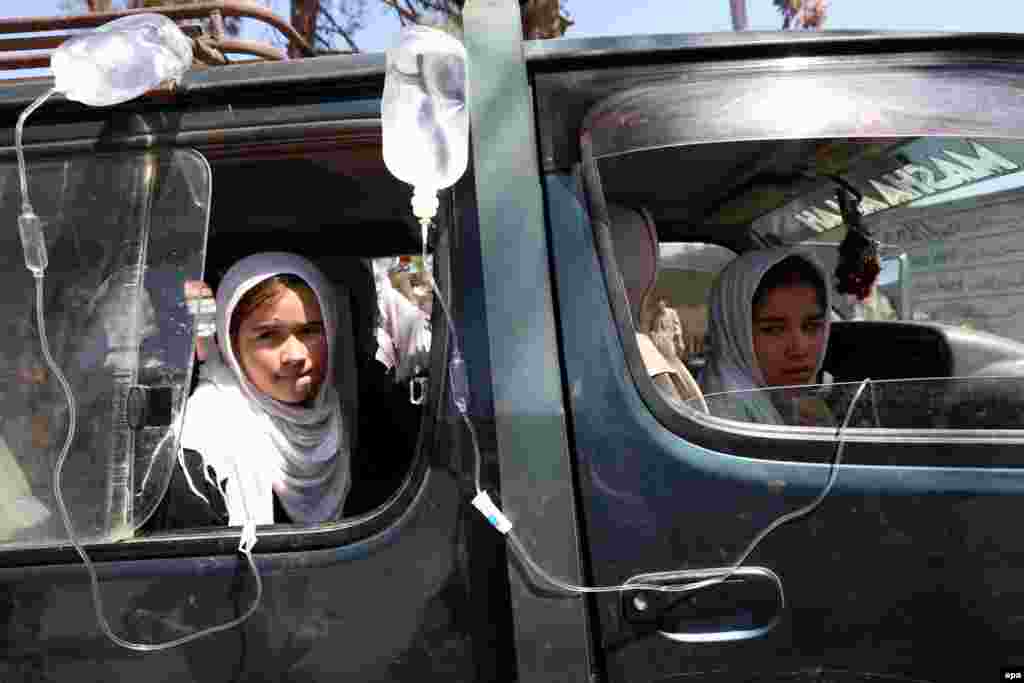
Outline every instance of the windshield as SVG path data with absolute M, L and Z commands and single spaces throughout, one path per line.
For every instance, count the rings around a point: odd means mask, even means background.
M 843 235 L 831 231 L 842 228 L 843 221 L 835 195 L 836 185 L 828 176 L 838 175 L 864 195 L 859 206 L 862 215 L 874 217 L 874 223 L 886 222 L 885 213 L 895 208 L 933 206 L 1019 187 L 1023 184 L 1024 143 L 1003 140 L 931 137 L 905 140 L 818 140 L 796 164 L 790 164 L 788 169 L 802 188 L 799 196 L 772 209 L 752 222 L 754 230 L 761 235 L 772 235 L 789 244 L 822 239 L 831 232 L 832 241 Z M 885 242 L 889 248 L 896 248 L 901 239 L 891 234 Z M 954 236 L 955 230 L 943 236 Z
M 837 311 L 846 319 L 902 319 L 945 322 L 1019 339 L 1023 334 L 1012 312 L 1024 305 L 1024 282 L 1018 260 L 1024 252 L 1024 238 L 1016 226 L 1024 200 L 1024 145 L 1018 141 L 935 137 L 902 141 L 820 141 L 814 149 L 814 164 L 833 170 L 864 195 L 859 205 L 864 224 L 879 242 L 883 263 L 876 295 L 865 305 L 846 297 L 835 297 Z M 813 177 L 814 166 L 808 166 L 802 194 L 755 219 L 751 227 L 764 239 L 797 245 L 813 252 L 831 273 L 838 261 L 838 247 L 847 232 L 835 197 L 836 183 L 828 177 Z
M 651 213 L 662 240 L 674 235 L 688 262 L 702 259 L 686 242 L 688 235 L 713 236 L 716 241 L 742 243 L 744 233 L 761 246 L 790 245 L 812 253 L 828 273 L 836 273 L 840 246 L 848 233 L 835 193 L 843 183 L 862 195 L 858 205 L 863 225 L 878 242 L 883 266 L 872 295 L 863 301 L 836 293 L 832 301 L 838 317 L 851 320 L 909 320 L 943 322 L 1017 339 L 1024 338 L 1016 312 L 1024 309 L 1024 283 L 1019 260 L 1024 251 L 1024 234 L 1018 227 L 1024 200 L 1024 143 L 1004 138 L 916 137 L 897 138 L 775 139 L 665 147 L 609 156 L 597 161 L 608 202 L 643 208 Z M 662 259 L 671 260 L 674 255 L 663 250 Z
M 78 534 L 90 542 L 128 537 L 147 518 L 167 487 L 177 447 L 179 415 L 188 386 L 193 352 L 192 321 L 183 298 L 184 282 L 202 278 L 210 193 L 210 173 L 205 160 L 194 152 L 176 150 L 112 156 L 89 156 L 28 162 L 31 197 L 43 223 L 50 263 L 44 279 L 44 309 L 49 347 L 72 387 L 78 407 L 78 429 L 64 469 L 64 495 Z M 64 395 L 42 358 L 36 321 L 34 280 L 25 265 L 16 220 L 21 203 L 15 163 L 0 164 L 0 227 L 0 259 L 0 299 L 7 327 L 0 341 L 0 364 L 7 377 L 0 400 L 0 470 L 4 471 L 0 543 L 39 544 L 66 538 L 52 492 L 53 469 L 66 435 L 68 412 Z M 129 402 L 136 405 L 129 423 Z

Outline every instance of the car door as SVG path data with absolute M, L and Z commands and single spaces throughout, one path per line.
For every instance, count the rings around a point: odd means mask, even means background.
M 1003 37 L 983 45 L 970 37 L 819 37 L 786 43 L 742 36 L 608 40 L 527 46 L 534 83 L 563 367 L 586 567 L 594 585 L 618 585 L 631 580 L 693 582 L 664 573 L 733 566 L 756 536 L 785 514 L 804 512 L 764 536 L 728 583 L 682 596 L 629 591 L 591 597 L 597 668 L 608 681 L 882 681 L 990 680 L 1021 665 L 1024 547 L 1012 521 L 1022 505 L 1021 319 L 1017 187 L 1020 159 L 988 157 L 986 143 L 1016 146 L 1023 132 L 1016 93 L 1024 79 L 1019 38 Z M 911 276 L 919 296 L 917 323 L 852 322 L 871 333 L 847 348 L 846 383 L 826 389 L 845 410 L 864 387 L 846 430 L 841 409 L 827 428 L 745 422 L 696 408 L 675 406 L 654 387 L 635 339 L 640 329 L 607 206 L 614 204 L 646 212 L 662 242 L 708 242 L 743 250 L 801 241 L 845 222 L 834 199 L 837 183 L 806 190 L 831 172 L 864 190 L 860 211 L 882 240 L 907 240 L 901 249 L 928 266 Z M 980 302 L 970 323 L 939 305 L 948 300 Z M 954 208 L 942 219 L 907 206 L 930 199 Z M 958 408 L 974 391 L 991 411 Z M 957 263 L 926 260 L 937 250 L 954 253 Z M 990 343 L 1002 350 L 980 360 L 972 352 Z M 861 385 L 873 371 L 893 381 Z M 928 147 L 920 158 L 906 151 L 906 143 Z M 1001 201 L 1000 218 L 980 205 Z M 781 580 L 785 600 L 773 586 L 772 573 Z M 1002 179 L 996 190 L 978 183 Z
M 379 116 L 383 54 L 202 70 L 187 75 L 171 100 L 99 111 L 68 103 L 56 124 L 45 120 L 25 131 L 30 187 L 52 244 L 45 284 L 48 326 L 53 354 L 67 371 L 80 408 L 78 430 L 64 473 L 65 500 L 97 573 L 100 604 L 94 603 L 89 576 L 66 539 L 52 495 L 53 464 L 69 421 L 60 389 L 42 365 L 32 311 L 33 276 L 25 269 L 16 232 L 7 231 L 4 306 L 11 324 L 2 347 L 6 374 L 4 455 L 29 471 L 29 485 L 48 509 L 47 525 L 5 534 L 0 550 L 0 612 L 3 616 L 2 680 L 304 680 L 490 680 L 511 672 L 506 579 L 490 569 L 501 547 L 460 502 L 461 463 L 451 455 L 456 422 L 448 419 L 440 373 L 434 372 L 422 408 L 410 405 L 409 390 L 378 369 L 378 383 L 359 390 L 375 399 L 376 415 L 360 422 L 360 437 L 378 443 L 362 471 L 352 464 L 353 496 L 370 487 L 369 504 L 334 524 L 260 526 L 254 558 L 260 584 L 239 552 L 239 527 L 142 529 L 173 477 L 181 418 L 193 373 L 193 321 L 183 297 L 183 283 L 205 277 L 214 286 L 222 268 L 249 252 L 270 249 L 304 252 L 349 293 L 356 360 L 346 381 L 365 378 L 374 367 L 376 297 L 367 258 L 420 252 L 418 226 L 405 219 L 409 196 L 382 166 Z M 2 214 L 13 227 L 19 210 L 12 126 L 21 108 L 47 85 L 31 84 L 12 89 L 3 111 Z M 460 243 L 448 230 L 453 210 L 446 194 L 432 244 L 440 287 L 447 293 L 451 277 L 464 278 Z M 243 617 L 255 603 L 254 611 L 238 625 L 161 652 L 147 648 Z M 97 609 L 117 637 L 140 644 L 141 653 L 115 643 L 99 628 Z M 431 368 L 443 361 L 445 326 L 435 327 Z M 125 423 L 130 396 L 142 399 L 139 423 Z M 134 278 L 109 280 L 117 256 Z M 135 372 L 122 374 L 115 352 L 127 355 Z M 149 312 L 136 326 L 131 310 Z

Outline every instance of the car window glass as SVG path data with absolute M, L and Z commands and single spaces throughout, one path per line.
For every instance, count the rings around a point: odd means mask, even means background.
M 878 383 L 865 406 L 879 415 L 870 426 L 887 429 L 1019 429 L 1020 388 L 1024 383 L 1024 155 L 1024 144 L 1013 140 L 938 137 L 778 140 L 706 144 L 636 151 L 597 160 L 608 203 L 641 205 L 671 242 L 661 245 L 659 285 L 645 308 L 645 329 L 656 330 L 656 301 L 665 301 L 681 321 L 691 305 L 706 318 L 706 301 L 689 301 L 690 293 L 706 292 L 727 259 L 712 258 L 702 274 L 688 273 L 690 286 L 666 286 L 666 278 L 680 280 L 672 264 L 698 261 L 697 254 L 713 254 L 703 242 L 686 243 L 685 236 L 714 233 L 727 243 L 753 234 L 755 244 L 790 247 L 820 263 L 832 292 L 835 315 L 823 365 L 796 388 L 784 389 L 748 368 L 738 390 L 717 397 L 703 383 L 712 348 L 697 356 L 698 341 L 686 351 L 686 363 L 696 366 L 711 414 L 737 420 L 797 426 L 823 419 L 827 424 L 843 414 L 850 387 L 866 377 Z M 861 223 L 878 243 L 880 273 L 865 297 L 840 293 L 836 274 L 848 228 L 835 194 L 842 183 L 858 192 Z M 678 176 L 667 169 L 689 169 L 686 192 L 678 191 Z
M 855 404 L 854 399 L 862 385 L 859 381 L 710 394 L 704 397 L 709 414 L 738 421 L 799 427 L 817 427 L 835 430 L 849 416 L 848 427 L 895 429 L 977 429 L 1018 430 L 1024 419 L 1024 381 L 1018 378 L 994 377 L 948 378 L 881 380 L 867 384 Z M 700 409 L 691 399 L 691 408 Z
M 216 180 L 203 282 L 217 293 L 231 268 L 249 256 L 283 251 L 311 262 L 326 281 L 323 288 L 333 291 L 337 308 L 332 380 L 342 419 L 318 445 L 328 444 L 336 433 L 345 445 L 328 458 L 334 473 L 322 497 L 301 499 L 317 507 L 309 514 L 261 483 L 251 484 L 245 495 L 258 496 L 259 524 L 288 524 L 288 532 L 303 535 L 312 527 L 384 512 L 403 490 L 402 500 L 408 500 L 408 483 L 417 450 L 429 383 L 431 336 L 431 288 L 420 254 L 420 229 L 409 212 L 404 186 L 386 170 L 377 146 L 363 144 L 319 147 L 297 155 L 292 145 L 257 149 L 245 145 L 227 150 L 210 160 Z M 241 525 L 241 515 L 231 513 L 230 504 L 241 499 L 231 488 L 246 477 L 272 482 L 275 464 L 259 469 L 243 458 L 247 449 L 229 441 L 226 447 L 218 447 L 221 420 L 201 421 L 202 416 L 226 411 L 232 406 L 211 398 L 217 365 L 223 340 L 210 340 L 207 360 L 196 364 L 183 422 L 183 464 L 175 467 L 166 495 L 141 531 L 145 536 Z M 254 428 L 244 432 L 272 452 L 263 439 L 270 432 Z M 287 344 L 267 344 L 273 349 L 302 347 L 283 336 Z M 219 378 L 235 387 L 238 379 L 232 370 Z M 194 442 L 188 435 L 191 415 L 196 417 Z M 287 176 L 289 192 L 282 194 L 281 178 Z M 248 359 L 255 361 L 256 346 L 250 343 Z
M 77 416 L 73 441 L 63 469 L 63 496 L 77 533 L 86 541 L 110 541 L 129 537 L 146 521 L 165 491 L 177 452 L 179 422 L 191 368 L 193 319 L 183 298 L 184 281 L 201 278 L 209 208 L 210 174 L 205 159 L 190 151 L 164 151 L 108 156 L 91 156 L 28 162 L 30 194 L 44 225 L 49 261 L 42 284 L 47 342 L 72 391 Z M 2 474 L 0 543 L 16 546 L 67 542 L 53 490 L 53 473 L 70 425 L 69 406 L 41 351 L 33 276 L 26 270 L 17 230 L 5 230 L 1 288 L 7 330 L 0 345 L 0 362 L 6 374 L 0 430 L 0 470 Z M 0 164 L 0 223 L 14 227 L 21 205 L 16 164 Z

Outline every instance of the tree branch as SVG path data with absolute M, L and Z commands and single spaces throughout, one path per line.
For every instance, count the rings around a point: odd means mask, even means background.
M 384 4 L 397 12 L 403 25 L 407 22 L 418 23 L 419 19 L 418 13 L 409 10 L 399 5 L 398 0 L 379 0 Z
M 341 36 L 349 45 L 353 52 L 360 52 L 360 49 L 351 36 L 352 31 L 348 30 L 341 26 L 333 16 L 321 6 L 320 11 L 320 18 L 324 19 L 330 26 L 331 30 Z

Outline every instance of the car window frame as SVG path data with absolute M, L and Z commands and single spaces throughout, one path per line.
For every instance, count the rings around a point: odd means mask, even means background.
M 745 423 L 704 414 L 689 407 L 681 412 L 672 407 L 660 393 L 647 375 L 635 340 L 625 291 L 609 264 L 614 257 L 607 226 L 591 219 L 588 211 L 587 218 L 594 232 L 595 245 L 612 311 L 633 382 L 644 403 L 658 422 L 678 436 L 714 451 L 729 453 L 741 452 L 755 458 L 779 459 L 767 454 L 781 445 L 787 449 L 785 460 L 800 462 L 822 462 L 822 448 L 836 443 L 836 430 L 828 428 L 779 426 Z M 845 442 L 865 444 L 886 444 L 886 456 L 864 452 L 855 462 L 862 464 L 921 465 L 939 464 L 920 450 L 920 446 L 949 445 L 1007 445 L 1024 443 L 1024 430 L 927 430 L 848 428 L 843 435 Z M 840 79 L 853 73 L 848 61 L 820 57 L 812 59 L 787 58 L 759 61 L 757 70 L 735 71 L 748 81 L 759 81 L 768 88 L 774 75 L 820 77 L 827 72 L 830 78 Z M 946 130 L 941 136 L 1024 139 L 1024 125 L 1018 122 L 1012 127 L 981 130 Z M 631 87 L 623 81 L 621 88 L 592 103 L 584 115 L 580 130 L 587 131 L 594 119 L 615 120 L 602 108 L 609 100 L 625 98 Z M 905 56 L 888 57 L 875 61 L 874 69 L 912 79 L 917 75 Z M 649 79 L 644 87 L 669 84 L 684 89 L 702 81 L 692 73 L 683 78 L 663 68 L 661 76 Z M 1017 67 L 1016 80 L 1024 79 L 1022 60 L 983 59 L 973 64 L 982 72 L 995 64 L 1000 75 L 1007 79 L 1007 67 L 1012 64 Z M 716 137 L 695 133 L 687 140 L 672 144 L 697 144 L 735 141 L 732 137 Z M 948 460 L 949 466 L 996 465 L 990 455 L 962 461 Z M 966 59 L 951 59 L 947 72 L 963 76 Z M 943 77 L 942 65 L 928 57 L 928 78 Z M 996 459 L 999 465 L 1014 466 L 1024 464 L 1024 457 L 1011 455 Z M 719 64 L 707 69 L 728 78 Z M 849 121 L 847 137 L 855 137 L 855 126 Z M 760 139 L 776 139 L 769 127 Z M 706 91 L 701 95 L 710 100 L 723 95 L 719 92 L 709 97 Z M 900 136 L 913 137 L 915 132 L 906 129 Z M 1005 88 L 1005 83 L 987 84 L 991 88 Z M 580 174 L 585 184 L 588 173 L 585 168 Z M 588 154 L 583 150 L 577 157 L 585 160 Z M 838 67 L 830 73 L 827 68 L 830 63 Z M 894 447 L 902 452 L 892 458 Z M 831 132 L 826 137 L 843 137 Z M 870 94 L 858 93 L 865 100 Z
M 56 115 L 42 110 L 39 122 L 25 133 L 27 156 L 40 157 L 176 147 L 192 149 L 207 161 L 280 147 L 306 141 L 316 145 L 371 146 L 380 144 L 379 100 L 384 74 L 383 54 L 355 60 L 334 57 L 281 64 L 240 66 L 228 73 L 189 72 L 179 90 L 180 100 L 172 104 L 135 102 L 99 112 L 72 104 Z M 431 453 L 437 449 L 447 367 L 448 328 L 438 312 L 432 318 L 431 372 L 414 455 L 399 488 L 380 506 L 363 514 L 322 525 L 273 524 L 259 527 L 259 553 L 287 553 L 341 548 L 394 533 L 409 520 L 430 480 Z M 91 559 L 97 563 L 236 554 L 241 534 L 240 526 L 173 530 L 116 541 L 85 544 Z M 54 544 L 0 548 L 0 570 L 31 566 L 80 564 L 81 558 L 67 542 Z M 433 252 L 438 287 L 446 297 L 450 295 L 451 254 L 448 233 L 454 212 L 452 192 L 444 192 L 437 220 L 438 236 Z M 22 104 L 46 84 L 31 83 L 12 89 L 0 103 L 0 121 L 13 124 Z M 14 159 L 13 127 L 0 130 L 0 158 Z M 111 133 L 110 117 L 133 121 L 135 125 L 118 127 L 119 133 Z M 216 178 L 211 188 L 216 202 Z M 282 88 L 293 94 L 283 98 Z

